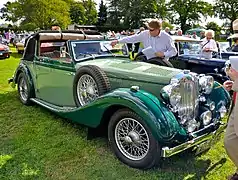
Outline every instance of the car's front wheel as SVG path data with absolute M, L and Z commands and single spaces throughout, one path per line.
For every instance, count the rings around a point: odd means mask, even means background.
M 20 100 L 24 105 L 31 105 L 32 102 L 30 100 L 33 96 L 32 97 L 32 93 L 33 95 L 31 87 L 29 83 L 25 74 L 24 73 L 20 73 L 18 77 L 17 83 L 18 85 L 18 92 Z
M 108 133 L 109 143 L 113 151 L 118 158 L 124 163 L 132 167 L 142 169 L 148 169 L 158 165 L 161 156 L 161 148 L 157 140 L 153 136 L 150 130 L 146 124 L 137 114 L 132 111 L 128 109 L 121 109 L 116 112 L 111 118 L 108 127 Z

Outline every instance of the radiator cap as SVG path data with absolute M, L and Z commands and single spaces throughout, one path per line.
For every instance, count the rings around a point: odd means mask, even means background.
M 133 92 L 137 92 L 139 90 L 139 86 L 131 86 L 130 90 Z

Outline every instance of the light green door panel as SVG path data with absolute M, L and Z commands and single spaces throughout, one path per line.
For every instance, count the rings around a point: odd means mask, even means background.
M 37 74 L 37 97 L 45 101 L 56 105 L 63 106 L 75 106 L 74 100 L 73 97 L 73 87 L 74 71 L 74 67 L 72 63 L 64 62 L 59 59 L 53 59 L 46 57 L 41 58 L 36 61 L 35 62 L 35 67 Z
M 54 103 L 54 104 L 68 106 L 75 106 L 73 95 L 73 84 L 74 74 L 76 73 L 72 72 L 63 70 L 57 68 L 57 64 L 55 67 L 52 67 L 52 71 L 51 75 L 52 83 L 51 82 L 50 86 L 52 93 L 52 94 L 50 98 Z

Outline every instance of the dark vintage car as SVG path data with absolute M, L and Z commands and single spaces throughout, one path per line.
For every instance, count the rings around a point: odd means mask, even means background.
M 148 169 L 161 163 L 161 158 L 169 157 L 190 148 L 198 153 L 210 148 L 219 138 L 226 126 L 221 120 L 227 114 L 231 100 L 228 92 L 210 76 L 200 75 L 189 71 L 156 65 L 143 62 L 134 62 L 129 59 L 128 48 L 123 44 L 118 44 L 112 48 L 111 43 L 99 35 L 88 35 L 82 31 L 41 31 L 27 38 L 24 54 L 14 75 L 9 81 L 13 87 L 17 84 L 20 101 L 27 106 L 34 103 L 44 107 L 58 115 L 89 127 L 89 132 L 106 132 L 112 150 L 120 160 L 131 167 Z
M 206 59 L 201 56 L 201 51 L 200 40 L 198 40 L 186 37 L 180 36 L 172 36 L 178 50 L 178 55 L 168 60 L 172 63 L 173 67 L 181 69 L 187 69 L 200 74 L 200 73 L 204 74 L 211 75 L 213 76 L 215 80 L 221 83 L 229 79 L 226 75 L 224 71 L 225 64 L 226 62 L 229 58 L 229 56 L 233 56 L 237 54 L 233 52 L 229 52 L 219 51 L 218 53 L 214 53 L 212 59 Z

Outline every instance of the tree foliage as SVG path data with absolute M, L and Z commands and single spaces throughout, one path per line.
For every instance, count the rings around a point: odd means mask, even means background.
M 212 8 L 213 9 L 212 5 L 202 0 L 170 0 L 168 4 L 168 7 L 170 7 L 170 12 L 172 12 L 171 21 L 172 19 L 173 23 L 180 24 L 181 28 L 184 32 L 188 29 L 188 27 L 194 24 L 194 23 L 201 22 L 202 16 L 206 16 L 205 17 L 214 15 L 213 14 Z
M 115 25 L 122 24 L 127 28 L 138 28 L 143 24 L 143 20 L 147 18 L 162 18 L 166 17 L 167 13 L 165 4 L 165 0 L 129 0 L 131 1 L 125 0 L 109 0 L 108 14 L 108 19 L 107 23 L 110 24 Z
M 96 3 L 92 0 L 83 0 L 83 4 L 85 9 L 86 17 L 85 25 L 86 24 L 95 24 L 97 21 L 97 16 Z
M 238 18 L 238 1 L 236 0 L 217 0 L 214 7 L 215 13 L 215 15 L 221 19 L 224 19 L 229 20 L 230 24 L 230 30 L 232 30 L 232 23 L 234 20 Z
M 107 8 L 103 1 L 104 0 L 101 0 L 99 7 L 98 18 L 98 23 L 97 24 L 101 26 L 105 24 L 107 20 Z
M 62 28 L 66 27 L 69 23 L 70 22 L 69 13 L 69 7 L 67 3 L 61 0 L 18 0 L 14 2 L 6 3 L 4 6 L 1 10 L 3 12 L 2 17 L 3 18 L 10 21 L 14 22 L 21 21 L 21 25 L 30 24 L 33 26 L 31 27 L 37 27 L 41 29 L 49 29 L 53 23 L 58 23 Z
M 87 20 L 86 13 L 84 6 L 82 2 L 73 2 L 71 3 L 70 4 L 70 16 L 72 23 L 78 24 L 82 25 L 80 24 L 85 24 L 86 20 Z
M 73 0 L 17 0 L 14 2 L 7 2 L 0 10 L 2 14 L 1 18 L 7 21 L 16 22 L 20 22 L 21 26 L 25 27 L 29 29 L 33 30 L 33 28 L 48 29 L 52 26 L 51 25 L 56 23 L 64 29 L 71 23 L 84 24 L 95 24 L 97 21 L 97 12 L 94 0 L 85 0 L 80 2 Z

